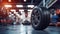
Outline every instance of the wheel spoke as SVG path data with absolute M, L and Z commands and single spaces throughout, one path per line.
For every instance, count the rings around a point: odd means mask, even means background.
M 32 18 L 34 25 L 38 25 L 40 21 L 40 14 L 38 10 L 34 10 L 33 15 L 32 13 Z

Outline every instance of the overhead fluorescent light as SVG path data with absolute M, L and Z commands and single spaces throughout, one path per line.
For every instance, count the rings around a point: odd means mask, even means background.
M 8 0 L 8 2 L 11 2 L 11 0 Z
M 17 11 L 15 9 L 11 9 L 10 11 Z
M 30 10 L 26 10 L 28 11 L 32 11 L 32 9 L 28 9 Z
M 23 7 L 23 5 L 16 5 L 16 7 Z
M 12 7 L 12 5 L 3 5 L 7 8 Z
M 19 9 L 19 11 L 24 11 L 24 9 Z
M 27 7 L 33 8 L 35 6 L 33 5 L 28 5 Z
M 26 2 L 26 0 L 23 1 Z

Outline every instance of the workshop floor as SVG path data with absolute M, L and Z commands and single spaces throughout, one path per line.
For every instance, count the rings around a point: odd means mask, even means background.
M 42 32 L 41 30 L 39 31 L 33 29 L 31 25 L 12 25 L 8 26 L 0 26 L 0 34 L 60 34 L 60 27 L 50 26 L 44 30 Z

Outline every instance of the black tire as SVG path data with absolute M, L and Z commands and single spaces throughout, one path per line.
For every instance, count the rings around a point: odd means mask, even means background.
M 50 13 L 46 8 L 42 7 L 41 8 L 36 6 L 33 10 L 31 15 L 31 19 L 32 27 L 36 30 L 43 30 L 48 27 L 48 26 L 50 22 Z

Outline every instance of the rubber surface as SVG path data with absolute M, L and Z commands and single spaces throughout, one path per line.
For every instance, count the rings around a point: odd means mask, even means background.
M 46 8 L 42 7 L 41 8 L 36 6 L 33 10 L 31 15 L 31 19 L 32 27 L 36 30 L 43 30 L 48 27 L 48 26 L 50 22 L 50 13 Z M 32 16 L 35 10 L 38 10 L 40 14 L 40 22 L 37 23 L 39 24 L 34 25 L 36 21 L 33 20 L 34 17 Z

